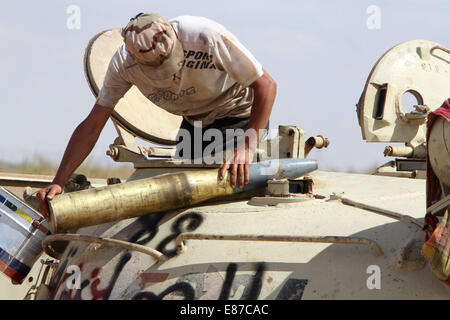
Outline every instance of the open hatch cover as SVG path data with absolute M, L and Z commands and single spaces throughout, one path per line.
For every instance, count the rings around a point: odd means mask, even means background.
M 417 112 L 409 110 L 402 103 L 402 98 L 405 93 L 411 93 L 417 100 L 419 106 L 428 107 L 428 111 L 432 111 L 441 106 L 444 101 L 450 97 L 450 51 L 437 43 L 425 40 L 412 40 L 400 44 L 387 51 L 378 61 L 372 70 L 367 80 L 364 91 L 357 106 L 358 115 L 363 137 L 367 142 L 406 142 L 412 145 L 416 145 L 425 142 L 427 111 Z
M 121 100 L 120 99 L 113 112 L 111 117 L 126 129 L 138 137 L 147 141 L 158 144 L 167 145 L 175 145 L 177 133 L 182 120 L 181 116 L 174 115 L 155 105 L 148 99 L 133 85 Z M 119 47 L 123 44 L 123 40 L 120 29 L 114 29 L 101 32 L 91 39 L 85 51 L 84 64 L 85 75 L 89 85 L 96 98 L 101 88 L 111 59 Z

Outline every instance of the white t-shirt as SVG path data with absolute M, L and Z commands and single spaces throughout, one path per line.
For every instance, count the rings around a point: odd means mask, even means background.
M 226 117 L 249 117 L 253 98 L 253 90 L 248 86 L 264 74 L 261 65 L 254 57 L 239 41 L 235 36 L 218 23 L 206 18 L 191 16 L 181 16 L 170 20 L 184 49 L 185 57 L 183 66 L 174 78 L 163 80 L 151 80 L 139 67 L 124 45 L 121 45 L 111 60 L 102 88 L 99 93 L 97 103 L 102 106 L 113 108 L 129 89 L 132 85 L 136 85 L 140 92 L 155 104 L 171 113 L 182 116 L 191 123 L 202 120 L 205 127 L 218 119 Z

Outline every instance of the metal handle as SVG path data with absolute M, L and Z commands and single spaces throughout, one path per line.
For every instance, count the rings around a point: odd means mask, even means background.
M 334 236 L 290 236 L 276 235 L 272 236 L 264 235 L 226 235 L 204 234 L 184 233 L 179 235 L 176 239 L 177 248 L 179 253 L 185 250 L 185 246 L 182 240 L 226 240 L 249 241 L 270 241 L 293 242 L 302 242 L 325 243 L 357 244 L 367 245 L 373 249 L 378 257 L 383 255 L 381 247 L 376 242 L 369 239 L 356 237 Z
M 154 249 L 141 245 L 122 240 L 89 236 L 77 234 L 54 234 L 46 237 L 43 241 L 42 246 L 45 253 L 54 258 L 59 260 L 61 258 L 62 254 L 55 251 L 51 247 L 51 243 L 55 241 L 73 241 L 93 243 L 123 248 L 124 249 L 136 251 L 149 255 L 161 262 L 166 260 L 165 255 L 158 251 Z
M 431 48 L 430 53 L 434 52 L 433 51 L 438 49 L 443 51 L 449 54 L 450 54 L 450 50 L 446 48 L 439 46 L 435 46 Z

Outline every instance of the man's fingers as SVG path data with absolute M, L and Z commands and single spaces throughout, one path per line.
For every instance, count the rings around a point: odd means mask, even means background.
M 42 189 L 38 192 L 36 196 L 38 200 L 39 206 L 39 210 L 46 220 L 49 220 L 50 215 L 47 200 L 49 200 L 53 199 L 55 195 L 59 194 L 62 192 L 61 187 L 55 184 L 54 184 Z
M 244 184 L 244 164 L 240 164 L 238 165 L 239 173 L 238 177 L 239 181 L 239 188 L 243 188 Z
M 36 195 L 37 199 L 40 201 L 42 201 L 44 199 L 47 192 L 47 188 L 43 189 L 41 189 Z
M 220 170 L 220 178 L 224 179 L 227 170 L 230 170 L 230 184 L 234 189 L 236 186 L 236 182 L 238 182 L 239 188 L 243 188 L 250 181 L 249 172 L 251 160 L 250 161 L 251 156 L 248 151 L 246 153 L 242 154 L 236 151 L 233 159 L 228 160 L 225 164 L 223 164 Z
M 51 188 L 48 192 L 46 196 L 46 198 L 50 200 L 53 199 L 53 198 L 57 192 L 58 190 L 55 188 Z
M 220 170 L 220 179 L 223 180 L 225 176 L 227 170 L 229 169 L 230 165 L 229 163 L 224 163 L 226 164 L 223 164 Z
M 47 188 L 38 192 L 36 197 L 37 197 L 39 205 L 40 212 L 47 221 L 49 217 L 48 206 L 45 200 L 45 199 L 47 192 L 48 189 Z
M 244 166 L 244 170 L 245 174 L 244 184 L 248 184 L 250 180 L 249 176 L 250 170 L 250 164 L 246 163 Z
M 237 169 L 238 166 L 236 162 L 235 161 L 231 166 L 230 175 L 230 183 L 233 189 L 234 188 L 236 187 Z

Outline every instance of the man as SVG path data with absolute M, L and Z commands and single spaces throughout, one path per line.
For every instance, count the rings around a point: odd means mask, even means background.
M 230 169 L 230 184 L 235 188 L 237 179 L 241 188 L 249 182 L 249 168 L 256 149 L 256 143 L 261 137 L 261 131 L 267 126 L 276 94 L 276 83 L 247 49 L 227 30 L 220 24 L 205 18 L 189 16 L 181 16 L 170 21 L 156 13 L 140 14 L 131 20 L 122 31 L 124 43 L 113 56 L 96 102 L 88 117 L 76 128 L 69 142 L 56 175 L 51 185 L 40 190 L 37 196 L 40 203 L 41 212 L 48 219 L 48 209 L 45 199 L 51 200 L 54 196 L 62 192 L 65 183 L 76 169 L 90 153 L 96 142 L 115 105 L 122 98 L 132 85 L 136 85 L 139 90 L 155 104 L 171 113 L 183 116 L 181 128 L 191 133 L 195 130 L 194 125 L 202 130 L 215 129 L 225 133 L 225 129 L 245 129 L 247 134 L 255 139 L 245 139 L 244 143 L 239 144 L 220 169 L 220 178 L 223 179 L 226 171 Z

